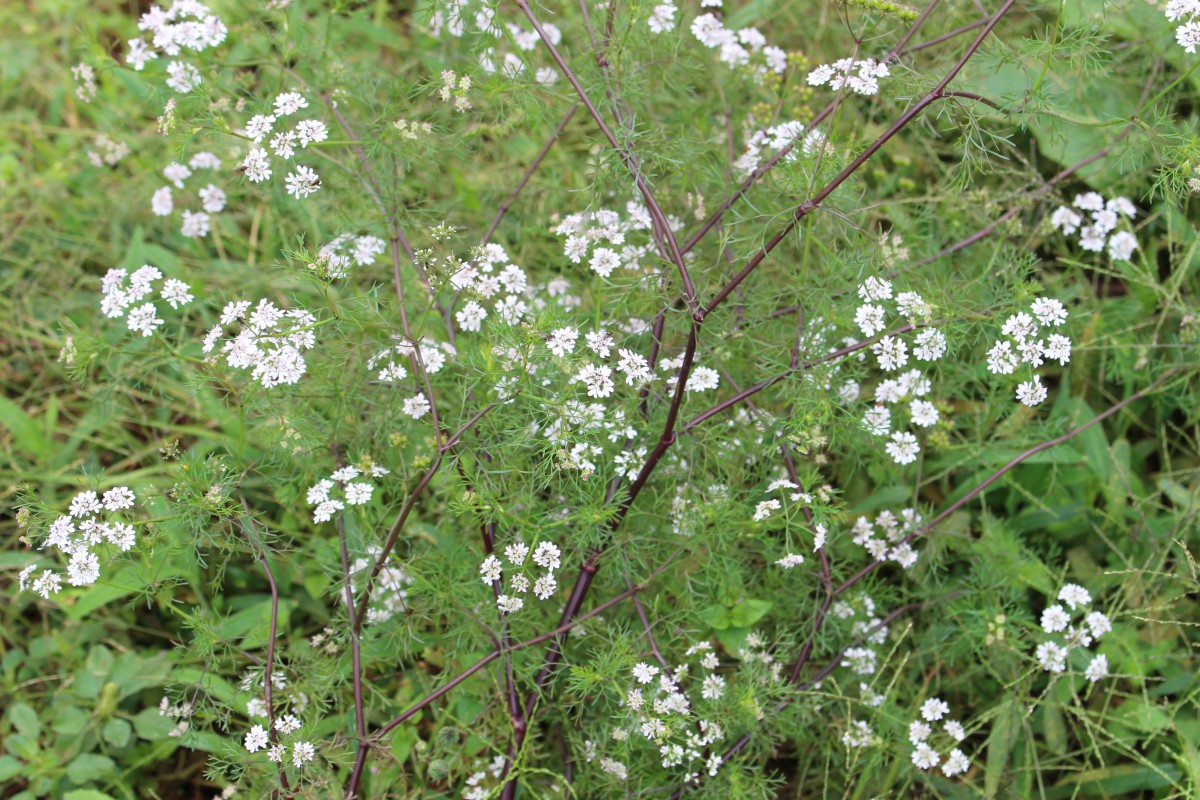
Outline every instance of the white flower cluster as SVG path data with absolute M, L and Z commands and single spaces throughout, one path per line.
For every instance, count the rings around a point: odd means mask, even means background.
M 834 618 L 841 620 L 852 620 L 850 634 L 854 639 L 866 635 L 865 645 L 878 645 L 885 642 L 889 626 L 878 624 L 882 621 L 876 614 L 876 605 L 871 597 L 865 594 L 861 594 L 851 600 L 838 600 L 831 607 L 830 612 Z M 847 649 L 844 653 L 840 666 L 848 668 L 856 675 L 870 675 L 876 672 L 878 655 L 873 646 L 856 646 Z
M 456 111 L 464 113 L 473 107 L 467 96 L 473 82 L 471 76 L 464 74 L 460 77 L 452 70 L 443 70 L 440 75 L 442 83 L 438 90 L 437 95 L 442 102 L 452 103 Z
M 746 145 L 746 150 L 733 165 L 734 171 L 740 175 L 747 175 L 759 167 L 765 151 L 776 152 L 791 143 L 800 139 L 805 129 L 804 123 L 792 120 L 758 131 L 751 136 Z M 799 147 L 793 149 L 782 159 L 783 163 L 793 162 L 800 154 L 810 155 L 818 151 L 825 140 L 824 134 L 818 129 L 813 129 L 805 135 Z
M 647 21 L 647 26 L 652 33 L 659 34 L 672 31 L 676 28 L 675 14 L 679 11 L 674 3 L 669 0 L 655 5 L 651 10 L 651 14 Z
M 118 515 L 133 508 L 136 497 L 128 487 L 120 486 L 108 490 L 101 496 L 95 491 L 80 492 L 71 500 L 67 514 L 58 516 L 50 525 L 46 537 L 38 549 L 54 548 L 69 559 L 66 571 L 68 583 L 73 586 L 87 586 L 96 582 L 100 574 L 100 561 L 96 549 L 104 545 L 110 545 L 125 553 L 135 545 L 135 532 L 133 526 L 120 519 Z M 35 577 L 36 563 L 21 569 L 18 578 L 19 591 L 31 590 L 47 599 L 61 589 L 61 576 L 53 570 L 45 569 Z
M 966 738 L 966 732 L 961 723 L 953 719 L 943 719 L 950 713 L 949 705 L 937 697 L 926 700 L 922 705 L 920 711 L 921 718 L 913 721 L 909 727 L 909 741 L 915 748 L 911 756 L 913 764 L 922 770 L 933 769 L 942 763 L 942 772 L 947 777 L 952 777 L 966 772 L 970 767 L 970 762 L 966 755 L 956 746 Z M 951 747 L 944 763 L 938 749 L 931 744 L 931 738 L 935 736 Z M 933 723 L 942 722 L 941 733 L 935 731 Z
M 905 465 L 914 462 L 921 449 L 916 435 L 908 431 L 892 431 L 893 412 L 888 406 L 908 401 L 906 408 L 912 425 L 927 429 L 938 423 L 940 415 L 933 403 L 923 399 L 931 390 L 930 381 L 918 370 L 913 369 L 895 379 L 885 379 L 876 388 L 873 407 L 864 416 L 863 427 L 875 436 L 891 436 L 884 449 L 897 464 Z M 888 328 L 885 301 L 894 302 L 896 312 L 911 323 L 932 318 L 932 306 L 917 293 L 909 291 L 894 294 L 892 282 L 871 275 L 858 288 L 857 293 L 862 302 L 855 312 L 855 323 L 866 338 L 875 336 Z M 901 336 L 887 335 L 872 344 L 870 349 L 877 359 L 880 368 L 886 371 L 896 371 L 909 363 L 909 346 Z M 913 336 L 912 354 L 918 361 L 935 362 L 946 354 L 948 345 L 945 335 L 935 327 L 923 327 Z M 857 396 L 859 387 L 852 382 L 843 387 L 842 398 L 850 402 Z
M 1175 22 L 1184 21 L 1176 29 L 1176 39 L 1179 45 L 1184 48 L 1187 53 L 1194 54 L 1200 43 L 1200 0 L 1169 0 L 1165 8 L 1165 14 L 1168 20 Z
M 328 279 L 340 279 L 346 276 L 352 263 L 358 266 L 364 266 L 374 263 L 377 258 L 386 251 L 387 245 L 381 238 L 367 235 L 354 237 L 349 234 L 342 234 L 323 246 L 318 251 L 315 267 L 319 268 Z
M 1138 244 L 1135 236 L 1129 230 L 1116 230 L 1121 219 L 1132 220 L 1136 215 L 1137 209 L 1128 198 L 1121 196 L 1106 200 L 1098 192 L 1088 192 L 1077 195 L 1073 202 L 1074 208 L 1059 206 L 1050 217 L 1050 225 L 1068 237 L 1078 233 L 1078 244 L 1082 249 L 1092 252 L 1103 252 L 1107 246 L 1109 257 L 1115 261 L 1129 261 Z M 1091 223 L 1086 225 L 1081 211 L 1091 215 Z
M 164 186 L 155 191 L 151 199 L 151 210 L 156 216 L 169 217 L 174 212 L 174 199 L 172 188 L 182 190 L 187 179 L 200 170 L 218 170 L 221 166 L 220 160 L 210 152 L 201 152 L 194 155 L 186 165 L 174 161 L 162 170 L 170 185 Z M 182 210 L 181 234 L 189 238 L 200 238 L 209 234 L 211 215 L 223 211 L 226 206 L 226 193 L 213 183 L 209 183 L 197 193 L 201 211 Z
M 176 720 L 175 724 L 168 732 L 168 737 L 179 738 L 190 729 L 190 719 L 196 710 L 191 702 L 185 701 L 178 704 L 171 704 L 165 695 L 161 700 L 158 708 L 160 717 Z
M 126 143 L 115 141 L 103 134 L 98 134 L 95 140 L 95 150 L 89 150 L 86 154 L 89 161 L 94 167 L 115 166 L 132 151 Z
M 871 744 L 873 735 L 871 728 L 866 721 L 858 720 L 853 720 L 848 728 L 843 734 L 841 738 L 842 744 L 848 748 L 857 749 L 865 748 Z
M 479 60 L 480 69 L 489 74 L 499 74 L 514 80 L 525 72 L 525 61 L 517 53 L 507 52 L 500 57 L 495 48 L 488 48 L 481 53 Z M 533 30 L 526 30 L 509 22 L 506 27 L 521 50 L 531 51 L 541 46 L 540 36 Z M 550 86 L 557 82 L 560 73 L 554 67 L 544 66 L 537 69 L 534 74 L 535 81 L 544 86 Z M 556 48 L 563 37 L 557 26 L 547 22 L 542 25 L 549 40 Z M 459 83 L 469 79 L 465 75 Z
M 501 586 L 503 566 L 501 560 L 494 555 L 488 555 L 480 565 L 481 582 L 489 586 L 497 586 L 500 592 L 496 598 L 497 606 L 502 613 L 515 613 L 523 608 L 524 600 L 520 595 L 526 594 L 532 586 L 534 595 L 540 600 L 549 600 L 558 589 L 555 572 L 561 565 L 561 552 L 557 546 L 548 541 L 541 542 L 533 549 L 531 557 L 529 547 L 519 541 L 507 546 L 504 551 L 505 558 L 513 568 L 509 582 L 509 594 L 505 594 Z M 546 571 L 531 582 L 525 567 L 527 560 Z
M 251 753 L 255 753 L 263 749 L 267 749 L 267 757 L 270 762 L 280 763 L 285 759 L 288 745 L 279 742 L 271 746 L 269 733 L 264 726 L 256 724 L 245 735 L 243 743 L 246 750 Z M 315 758 L 316 750 L 315 746 L 311 741 L 301 740 L 293 743 L 291 761 L 294 767 L 299 769 Z M 283 737 L 289 736 L 302 728 L 302 724 L 292 713 L 275 718 L 274 728 L 278 736 Z
M 920 528 L 923 519 L 915 509 L 907 508 L 901 511 L 899 519 L 890 511 L 884 510 L 877 514 L 874 522 L 863 516 L 857 519 L 852 529 L 854 543 L 863 546 L 876 561 L 893 561 L 905 569 L 911 568 L 918 561 L 918 553 L 909 542 L 904 541 L 908 535 Z M 877 532 L 883 535 L 876 538 Z
M 464 36 L 467 29 L 466 8 L 468 0 L 450 0 L 443 7 L 435 10 L 430 21 L 430 32 L 435 37 L 440 37 L 443 31 L 456 38 Z M 495 46 L 483 49 L 479 58 L 480 67 L 489 74 L 499 73 L 514 79 L 523 72 L 525 65 L 521 57 L 514 53 L 504 53 L 499 59 Z M 496 10 L 485 3 L 474 16 L 474 24 L 477 31 L 487 37 L 496 38 L 503 32 L 496 19 Z M 522 28 L 510 22 L 505 27 L 520 50 L 527 52 L 537 49 L 540 45 L 540 37 L 535 30 Z M 558 80 L 558 72 L 550 67 L 541 67 L 536 72 L 536 80 L 543 85 L 550 85 Z M 467 85 L 460 87 L 462 93 L 456 93 L 454 99 L 456 110 L 465 111 L 471 107 L 465 96 L 465 92 L 470 86 L 470 77 L 462 76 Z M 552 23 L 546 21 L 542 26 L 550 43 L 557 47 L 563 38 L 560 29 Z M 450 102 L 450 95 L 441 94 L 443 101 Z M 450 91 L 454 91 L 455 87 L 452 78 L 449 84 Z M 441 74 L 446 81 L 447 70 Z
M 283 384 L 296 384 L 307 369 L 302 351 L 313 348 L 315 341 L 314 326 L 316 319 L 311 313 L 302 309 L 283 310 L 263 298 L 252 311 L 250 301 L 238 301 L 227 303 L 222 312 L 219 323 L 209 330 L 203 341 L 203 353 L 211 353 L 226 333 L 226 328 L 240 325 L 240 330 L 236 335 L 226 339 L 221 350 L 229 367 L 237 369 L 252 368 L 252 378 L 268 388 Z
M 90 103 L 96 96 L 98 89 L 94 70 L 90 65 L 81 62 L 71 68 L 72 75 L 78 84 L 75 91 L 76 96 L 85 103 Z
M 749 67 L 760 75 L 770 72 L 783 74 L 787 66 L 787 53 L 781 48 L 767 44 L 765 36 L 756 28 L 750 27 L 737 30 L 726 28 L 720 18 L 712 13 L 705 13 L 692 21 L 691 30 L 696 39 L 708 48 L 718 50 L 720 60 L 731 68 Z
M 289 162 L 296 154 L 298 147 L 302 149 L 311 144 L 325 141 L 328 137 L 328 130 L 324 122 L 313 119 L 305 119 L 297 122 L 292 130 L 281 130 L 269 139 L 270 153 L 265 147 L 253 147 L 241 164 L 241 169 L 251 182 L 258 183 L 268 180 L 272 176 L 271 155 Z M 280 93 L 275 99 L 273 113 L 255 115 L 245 125 L 245 135 L 257 145 L 272 134 L 276 122 L 309 106 L 308 100 L 296 91 Z M 294 172 L 289 172 L 285 180 L 286 192 L 297 199 L 313 194 L 321 188 L 320 176 L 308 166 L 296 164 Z
M 642 270 L 641 261 L 653 252 L 649 243 L 653 226 L 651 216 L 644 206 L 631 200 L 626 206 L 625 216 L 607 208 L 588 213 L 577 213 L 566 216 L 555 229 L 557 236 L 565 236 L 564 253 L 572 263 L 578 264 L 586 260 L 590 269 L 603 278 L 609 278 L 618 267 L 632 271 Z M 673 232 L 682 229 L 682 222 L 674 217 L 667 217 L 668 224 Z
M 686 651 L 685 657 L 695 657 L 696 678 L 692 679 L 693 665 L 681 664 L 671 674 L 645 662 L 638 663 L 631 669 L 633 682 L 623 698 L 623 703 L 634 715 L 629 725 L 613 730 L 614 740 L 625 741 L 633 732 L 657 746 L 662 767 L 666 769 L 683 768 L 685 783 L 698 782 L 701 768 L 710 776 L 716 775 L 721 763 L 718 753 L 704 754 L 717 743 L 724 740 L 724 731 L 718 723 L 696 712 L 692 700 L 682 686 L 686 682 L 691 683 L 691 691 L 705 702 L 716 703 L 726 692 L 726 678 L 717 672 L 719 661 L 710 642 L 700 641 Z
M 1059 641 L 1050 640 L 1040 643 L 1036 649 L 1036 658 L 1042 669 L 1057 674 L 1066 670 L 1068 656 L 1072 650 L 1079 649 L 1086 652 L 1093 643 L 1112 630 L 1112 623 L 1106 615 L 1098 611 L 1086 611 L 1093 600 L 1087 590 L 1076 584 L 1065 584 L 1058 594 L 1059 604 L 1051 605 L 1044 610 L 1041 619 L 1042 630 L 1048 634 L 1057 634 Z M 1089 682 L 1099 681 L 1108 675 L 1108 662 L 1105 655 L 1097 654 L 1090 661 L 1084 674 Z M 1078 625 L 1072 623 L 1076 612 L 1083 615 Z
M 318 524 L 330 520 L 335 512 L 343 510 L 346 505 L 354 506 L 363 505 L 370 501 L 373 495 L 374 485 L 366 480 L 359 480 L 365 477 L 378 478 L 388 475 L 391 471 L 375 464 L 368 459 L 364 459 L 361 468 L 356 466 L 348 466 L 338 469 L 327 478 L 320 480 L 308 489 L 306 500 L 307 504 L 315 507 L 313 514 L 313 523 Z M 342 499 L 334 496 L 335 489 Z
M 488 800 L 496 795 L 500 780 L 505 774 L 507 759 L 502 755 L 498 755 L 486 764 L 482 761 L 476 762 L 476 769 L 469 775 L 465 781 L 466 788 L 461 796 L 462 800 Z
M 807 83 L 813 87 L 828 84 L 831 89 L 838 91 L 845 87 L 860 95 L 872 96 L 877 94 L 879 89 L 878 79 L 889 76 L 890 72 L 886 63 L 875 59 L 857 60 L 850 58 L 844 58 L 829 64 L 821 65 L 810 71 L 807 77 Z
M 101 280 L 101 309 L 105 316 L 113 319 L 126 317 L 128 330 L 140 333 L 144 337 L 150 336 L 165 321 L 157 316 L 158 310 L 154 302 L 141 302 L 153 294 L 153 282 L 162 278 L 162 272 L 150 265 L 144 265 L 130 275 L 123 269 L 110 269 Z M 158 296 L 175 310 L 194 299 L 187 284 L 176 279 L 166 279 L 162 285 Z
M 412 582 L 412 576 L 390 556 L 374 579 L 372 593 L 365 620 L 368 624 L 379 624 L 402 613 L 407 609 L 408 587 Z M 366 589 L 366 580 L 383 550 L 377 546 L 371 546 L 364 557 L 357 558 L 351 565 L 351 573 L 354 577 L 355 589 L 356 594 Z
M 226 39 L 227 30 L 220 18 L 211 12 L 209 8 L 196 0 L 176 0 L 167 11 L 156 5 L 139 18 L 138 29 L 151 35 L 149 45 L 142 37 L 128 40 L 129 51 L 125 62 L 138 71 L 143 70 L 146 63 L 157 58 L 160 52 L 173 59 L 186 49 L 198 53 L 222 43 Z M 167 66 L 167 86 L 177 92 L 186 94 L 201 84 L 202 78 L 196 67 L 174 59 Z
M 398 335 L 392 338 L 395 343 L 379 351 L 369 358 L 367 364 L 368 370 L 377 371 L 377 380 L 386 383 L 399 383 L 408 377 L 408 370 L 400 361 L 410 361 L 415 353 L 426 373 L 435 374 L 444 367 L 448 359 L 458 356 L 456 348 L 448 343 L 419 342 L 415 344 Z M 402 407 L 404 413 L 414 419 L 420 419 L 431 411 L 432 406 L 424 394 L 420 391 L 404 399 Z
M 528 275 L 520 266 L 510 262 L 509 254 L 502 245 L 491 243 L 475 249 L 468 261 L 448 256 L 443 263 L 451 285 L 456 290 L 472 298 L 457 311 L 455 318 L 460 331 L 479 332 L 490 313 L 483 303 L 490 304 L 492 313 L 509 325 L 518 325 L 535 309 L 544 307 L 547 302 L 537 295 L 540 287 L 530 282 Z M 548 295 L 566 300 L 566 281 L 560 281 L 546 287 Z
M 1042 366 L 1047 360 L 1056 360 L 1064 367 L 1070 360 L 1072 344 L 1068 337 L 1058 334 L 1049 334 L 1045 339 L 1037 338 L 1040 331 L 1039 326 L 1062 327 L 1069 314 L 1060 301 L 1050 298 L 1036 298 L 1031 304 L 1030 313 L 1020 312 L 1009 317 L 1001 328 L 1002 335 L 1009 338 L 998 340 L 987 353 L 987 367 L 992 374 L 1010 375 L 1023 363 L 1028 364 L 1031 371 Z M 1035 406 L 1047 400 L 1048 391 L 1041 381 L 1041 376 L 1035 373 L 1030 381 L 1022 382 L 1016 390 L 1016 400 L 1028 406 Z

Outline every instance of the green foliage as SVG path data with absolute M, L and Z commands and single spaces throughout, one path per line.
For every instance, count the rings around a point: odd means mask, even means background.
M 936 4 L 871 98 L 807 83 L 808 71 L 843 58 L 883 57 L 924 10 L 881 0 L 728 3 L 719 14 L 729 28 L 755 26 L 784 51 L 781 73 L 762 69 L 763 53 L 732 69 L 688 29 L 705 8 L 679 6 L 673 32 L 649 29 L 655 3 L 533 7 L 563 31 L 559 49 L 620 146 L 612 148 L 569 82 L 536 79 L 554 64 L 515 3 L 496 6 L 500 37 L 480 35 L 470 5 L 463 38 L 435 34 L 449 9 L 378 2 L 212 3 L 230 31 L 222 46 L 183 57 L 203 78 L 193 93 L 164 88 L 166 56 L 135 72 L 126 57 L 138 24 L 127 5 L 58 0 L 0 7 L 0 301 L 9 329 L 0 340 L 0 489 L 9 508 L 0 562 L 0 781 L 5 797 L 82 800 L 213 795 L 340 797 L 456 797 L 513 783 L 521 797 L 875 797 L 1191 798 L 1200 780 L 1197 664 L 1200 432 L 1196 385 L 1200 61 L 1176 45 L 1159 3 L 1022 3 L 998 22 L 940 99 L 929 94 L 984 30 L 974 4 Z M 929 304 L 910 324 L 945 333 L 951 354 L 923 367 L 938 415 L 912 464 L 897 464 L 861 423 L 884 377 L 858 329 L 856 286 L 883 275 Z M 638 265 L 602 277 L 564 255 L 564 219 L 643 203 L 630 164 L 671 219 L 679 248 L 730 197 L 728 210 L 682 261 L 703 307 L 764 247 L 771 252 L 697 325 L 675 258 L 643 227 Z M 105 549 L 99 580 L 43 597 L 17 586 L 23 569 L 55 566 L 47 532 L 78 491 L 133 487 L 136 546 Z M 313 315 L 297 327 L 315 339 L 299 382 L 269 388 L 200 344 L 229 301 L 262 299 Z M 1041 368 L 1050 399 L 1031 408 L 1012 400 L 1030 368 L 1002 377 L 985 366 L 1005 319 L 1045 296 L 1069 307 L 1070 361 Z M 330 130 L 260 184 L 245 176 L 248 119 L 295 89 Z M 100 313 L 100 278 L 149 264 L 189 285 L 195 300 L 176 310 L 154 296 L 164 324 L 147 337 Z M 1137 250 L 1125 261 L 1082 248 L 1048 219 L 1087 191 L 1132 199 Z M 1095 647 L 1072 649 L 1060 674 L 1038 665 L 1042 613 L 1068 583 L 1083 585 L 1114 628 Z M 214 151 L 228 204 L 203 238 L 180 235 L 180 212 L 205 178 L 193 177 L 167 217 L 150 212 L 164 165 Z M 965 775 L 915 768 L 908 730 L 924 700 L 941 697 L 964 726 Z M 915 564 L 877 563 L 854 540 L 854 521 L 907 508 L 938 524 L 914 537 Z M 533 284 L 522 319 L 504 319 L 486 286 L 461 284 L 461 268 L 490 258 L 480 242 L 490 235 Z M 636 385 L 614 369 L 612 398 L 588 396 L 578 375 L 595 357 L 583 337 L 603 327 L 643 358 L 656 378 Z M 739 161 L 757 131 L 818 116 L 819 137 L 733 195 L 755 164 Z M 309 489 L 347 464 L 372 477 L 370 498 L 315 521 Z M 291 713 L 302 723 L 279 767 L 244 745 L 251 727 Z M 480 563 L 515 543 L 558 547 L 561 568 L 505 562 L 501 586 L 480 581 Z M 521 569 L 532 580 L 554 571 L 549 598 L 501 616 L 495 601 Z M 322 247 L 341 235 L 378 237 L 386 252 L 344 271 Z M 632 678 L 644 666 L 675 671 L 691 705 L 653 711 L 659 681 Z M 716 386 L 675 399 L 668 385 L 684 366 L 715 369 Z M 295 162 L 316 167 L 322 188 L 299 201 L 283 185 Z M 70 69 L 81 61 L 96 69 L 97 96 L 84 103 Z M 115 164 L 91 164 L 100 134 L 131 149 Z M 490 309 L 478 332 L 454 317 L 472 301 Z M 546 344 L 563 327 L 578 328 L 579 342 L 558 356 Z M 517 77 L 480 68 L 507 53 L 525 63 Z M 665 767 L 666 749 L 692 736 L 694 757 Z M 432 398 L 439 421 L 404 410 L 416 395 Z M 1093 651 L 1107 657 L 1108 678 L 1085 680 Z M 317 744 L 312 762 L 292 764 L 299 739 Z M 927 95 L 930 104 L 902 129 L 890 127 Z M 394 350 L 407 338 L 424 340 L 418 356 Z M 392 360 L 407 372 L 395 382 L 378 375 Z

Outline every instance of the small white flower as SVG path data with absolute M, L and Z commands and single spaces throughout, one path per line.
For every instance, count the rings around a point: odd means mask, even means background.
M 1094 611 L 1087 615 L 1084 622 L 1093 636 L 1097 639 L 1112 630 L 1111 622 L 1106 615 L 1098 611 Z
M 949 711 L 949 707 L 947 703 L 939 698 L 934 697 L 926 700 L 921 707 L 920 712 L 923 719 L 930 722 L 941 720 Z
M 1040 375 L 1034 375 L 1031 381 L 1023 382 L 1019 385 L 1016 391 L 1016 399 L 1025 405 L 1030 407 L 1035 406 L 1043 402 L 1047 399 L 1048 393 L 1046 387 L 1042 385 Z
M 151 205 L 152 211 L 156 216 L 169 216 L 173 210 L 173 201 L 171 188 L 168 186 L 164 186 L 154 192 Z
M 523 563 L 528 555 L 530 549 L 524 544 L 519 542 L 510 545 L 505 548 L 505 556 L 509 562 L 515 565 L 519 565 Z
M 865 413 L 863 419 L 863 425 L 866 430 L 873 435 L 882 436 L 889 434 L 891 431 L 891 411 L 886 406 L 880 405 L 876 405 Z
M 946 353 L 947 343 L 944 335 L 937 329 L 924 329 L 916 336 L 913 354 L 918 359 L 931 362 L 939 359 Z
M 633 676 L 636 681 L 641 684 L 649 684 L 659 672 L 659 668 L 648 664 L 644 662 L 639 662 L 633 669 Z
M 547 541 L 543 541 L 537 545 L 533 553 L 533 561 L 539 566 L 552 571 L 559 568 L 561 564 L 560 558 L 561 552 L 557 546 L 552 543 Z
M 885 447 L 886 452 L 890 455 L 897 464 L 906 465 L 914 462 L 920 450 L 919 443 L 913 434 L 906 432 L 895 432 Z
M 553 573 L 549 573 L 538 578 L 534 584 L 534 594 L 541 600 L 549 599 L 557 589 L 557 584 L 556 579 Z
M 912 755 L 912 761 L 914 765 L 921 769 L 926 770 L 936 767 L 940 761 L 940 756 L 926 742 L 921 742 L 917 746 Z
M 308 108 L 308 102 L 302 95 L 297 92 L 286 92 L 278 95 L 275 99 L 274 103 L 276 116 L 288 116 L 303 108 Z
M 575 380 L 584 383 L 589 397 L 598 398 L 605 398 L 610 396 L 614 389 L 614 383 L 611 378 L 612 370 L 605 366 L 599 366 L 587 364 L 575 375 Z
M 571 327 L 563 327 L 553 331 L 547 341 L 547 346 L 554 355 L 559 357 L 563 357 L 572 352 L 574 348 L 579 335 L 577 330 Z
M 647 22 L 650 31 L 657 34 L 674 30 L 675 26 L 675 16 L 677 9 L 673 3 L 668 2 L 655 5 Z
M 1047 608 L 1043 611 L 1041 622 L 1042 630 L 1048 633 L 1052 633 L 1064 631 L 1070 623 L 1070 616 L 1061 605 L 1055 605 Z
M 805 562 L 803 555 L 789 553 L 782 558 L 776 561 L 775 563 L 785 569 L 790 569 Z
M 589 267 L 602 277 L 607 278 L 620 264 L 620 258 L 616 252 L 607 248 L 597 248 L 593 253 L 592 257 L 589 263 Z
M 320 178 L 312 169 L 302 165 L 297 165 L 295 173 L 289 173 L 285 180 L 287 193 L 298 199 L 314 193 L 321 188 Z
M 997 341 L 987 355 L 989 371 L 995 374 L 1012 374 L 1019 364 L 1019 358 L 1013 353 L 1011 343 L 1007 341 Z
M 374 487 L 370 483 L 348 483 L 345 488 L 345 499 L 347 504 L 352 505 L 362 505 L 368 502 L 371 498 Z
M 287 735 L 297 730 L 301 727 L 300 721 L 294 715 L 288 714 L 275 720 L 274 728 L 283 735 Z
M 177 279 L 169 279 L 164 282 L 161 291 L 161 297 L 170 304 L 172 308 L 177 308 L 190 302 L 194 299 L 187 284 Z
M 314 745 L 308 742 L 299 742 L 294 745 L 293 750 L 292 762 L 295 768 L 301 768 L 304 763 L 314 760 L 315 755 L 315 749 Z
M 269 740 L 267 732 L 262 725 L 254 725 L 245 736 L 244 741 L 244 746 L 247 751 L 253 753 L 268 746 Z
M 866 279 L 857 289 L 857 293 L 860 298 L 865 301 L 876 301 L 893 298 L 893 287 L 890 281 L 872 276 Z
M 855 323 L 866 337 L 871 337 L 885 329 L 886 325 L 884 317 L 885 312 L 881 305 L 864 304 L 857 309 L 855 316 Z
M 500 560 L 493 555 L 489 555 L 482 563 L 480 567 L 480 574 L 485 585 L 492 585 L 500 580 L 502 567 Z
M 414 419 L 419 419 L 430 412 L 431 406 L 429 402 L 423 394 L 418 394 L 408 398 L 403 401 L 403 412 Z
M 773 511 L 781 509 L 781 504 L 779 500 L 775 499 L 770 499 L 757 503 L 753 517 L 753 521 L 760 521 L 769 518 Z
M 698 366 L 692 370 L 686 385 L 686 391 L 693 392 L 707 391 L 717 388 L 720 377 L 718 372 L 714 369 L 708 367 Z
M 301 147 L 306 147 L 311 143 L 318 143 L 327 140 L 328 136 L 328 131 L 326 125 L 322 122 L 315 120 L 305 120 L 298 123 L 295 130 L 295 134 L 300 143 Z
M 602 329 L 585 335 L 585 340 L 586 344 L 591 350 L 602 358 L 609 358 L 614 341 L 611 335 L 608 334 L 606 330 Z
M 102 499 L 102 503 L 106 510 L 114 512 L 126 509 L 132 508 L 135 500 L 133 492 L 127 487 L 122 486 L 120 487 L 115 487 L 105 492 Z
M 257 144 L 261 142 L 270 132 L 276 120 L 276 116 L 264 115 L 256 115 L 249 120 L 246 126 L 245 132 L 248 137 Z M 252 150 L 251 153 L 258 152 L 265 154 L 264 150 Z
M 1040 324 L 1058 327 L 1065 323 L 1068 313 L 1060 301 L 1052 298 L 1036 298 L 1031 305 L 1031 310 Z M 1026 315 L 1016 315 L 1021 318 Z
M 920 427 L 930 427 L 938 423 L 939 417 L 939 413 L 935 406 L 930 402 L 922 400 L 915 400 L 910 403 L 910 411 L 912 420 L 914 424 Z
M 966 772 L 970 767 L 969 759 L 958 749 L 956 748 L 951 750 L 945 763 L 942 768 L 943 772 L 948 778 Z
M 1109 673 L 1108 662 L 1106 656 L 1101 654 L 1094 657 L 1086 669 L 1085 674 L 1086 679 L 1091 682 L 1096 682 L 1106 677 Z
M 1044 642 L 1037 646 L 1035 654 L 1039 664 L 1044 670 L 1057 673 L 1064 671 L 1066 664 L 1067 650 L 1056 643 L 1050 642 Z
M 1073 610 L 1080 606 L 1090 605 L 1092 601 L 1090 594 L 1083 587 L 1076 584 L 1067 584 L 1063 586 L 1058 594 L 1058 599 L 1066 604 Z
M 203 208 L 206 212 L 213 213 L 218 213 L 224 210 L 227 200 L 225 192 L 213 184 L 209 184 L 197 192 Z
M 707 700 L 717 700 L 723 695 L 725 688 L 726 682 L 724 678 L 718 675 L 709 675 L 702 681 L 702 697 Z

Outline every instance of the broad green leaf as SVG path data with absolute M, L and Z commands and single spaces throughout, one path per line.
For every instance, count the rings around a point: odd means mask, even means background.
M 995 797 L 1009 776 L 1008 765 L 1015 738 L 1019 731 L 1020 721 L 1018 707 L 1013 699 L 1004 700 L 994 718 L 987 745 L 986 765 L 984 774 L 985 794 L 987 798 Z
M 82 784 L 102 778 L 115 770 L 116 764 L 112 759 L 102 755 L 91 753 L 84 753 L 75 758 L 67 765 L 67 776 L 74 784 Z
M 102 735 L 106 742 L 117 748 L 124 747 L 129 741 L 132 735 L 132 725 L 127 721 L 120 718 L 112 718 L 105 723 L 102 729 Z
M 18 702 L 11 707 L 8 716 L 13 725 L 20 734 L 34 738 L 38 737 L 41 731 L 41 724 L 36 711 L 26 703 Z

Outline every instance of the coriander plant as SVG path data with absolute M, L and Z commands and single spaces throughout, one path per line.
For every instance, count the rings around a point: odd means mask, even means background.
M 2 432 L 9 500 L 0 769 L 6 797 L 537 798 L 1190 797 L 1200 783 L 1195 545 L 1200 449 L 1197 379 L 1200 1 L 1004 0 L 916 5 L 880 0 L 531 3 L 527 0 L 85 3 L 58 0 L 28 18 L 0 10 L 29 36 L 12 35 L 0 160 L 7 317 Z

